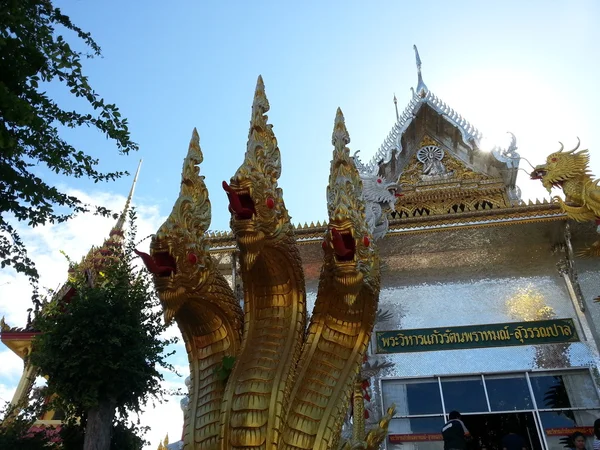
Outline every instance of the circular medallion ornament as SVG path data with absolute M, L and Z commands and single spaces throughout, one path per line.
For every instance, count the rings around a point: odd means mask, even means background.
M 436 146 L 432 145 L 428 145 L 421 148 L 417 151 L 417 158 L 420 162 L 424 164 L 426 163 L 430 163 L 434 161 L 441 161 L 444 156 L 444 151 L 440 148 Z

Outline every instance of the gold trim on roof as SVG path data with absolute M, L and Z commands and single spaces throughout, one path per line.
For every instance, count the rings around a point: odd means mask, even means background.
M 439 215 L 405 218 L 400 220 L 390 219 L 390 234 L 399 233 L 413 233 L 434 232 L 450 228 L 454 229 L 477 228 L 514 225 L 562 220 L 567 220 L 567 216 L 560 210 L 559 206 L 545 199 L 533 201 L 530 200 L 528 204 L 501 209 L 474 211 Z M 323 234 L 326 230 L 326 226 L 318 222 L 316 223 L 294 225 L 294 232 L 298 245 L 311 244 L 322 240 Z M 235 251 L 236 245 L 232 235 L 223 233 L 217 238 L 208 238 L 211 253 L 219 253 Z

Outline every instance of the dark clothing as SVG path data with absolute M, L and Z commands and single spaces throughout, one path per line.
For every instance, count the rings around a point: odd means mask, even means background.
M 457 419 L 449 420 L 442 429 L 442 433 L 444 441 L 444 450 L 466 450 L 466 437 L 470 434 L 461 420 Z
M 525 441 L 522 437 L 517 434 L 512 433 L 503 437 L 502 442 L 502 447 L 508 450 L 521 450 L 526 447 Z

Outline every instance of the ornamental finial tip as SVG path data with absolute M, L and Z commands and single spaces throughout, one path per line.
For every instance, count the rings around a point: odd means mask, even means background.
M 422 63 L 419 54 L 418 49 L 416 45 L 413 45 L 413 48 L 415 52 L 416 62 L 417 68 L 420 72 Z
M 351 141 L 345 124 L 345 119 L 342 110 L 338 106 L 334 123 L 334 128 L 332 136 L 332 145 L 336 146 L 338 142 L 342 146 L 337 150 L 340 150 Z
M 113 230 L 122 231 L 126 220 L 127 214 L 129 211 L 135 188 L 138 178 L 142 163 L 142 159 L 140 159 L 128 196 L 126 200 L 125 206 Z
M 423 80 L 421 70 L 422 63 L 420 57 L 418 50 L 416 45 L 412 45 L 415 52 L 416 63 L 418 74 L 418 82 L 416 92 L 420 97 L 424 97 L 427 93 L 428 89 Z

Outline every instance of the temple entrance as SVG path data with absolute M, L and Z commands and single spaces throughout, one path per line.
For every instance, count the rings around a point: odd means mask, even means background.
M 470 448 L 474 450 L 502 450 L 502 438 L 512 431 L 519 435 L 524 439 L 527 450 L 542 450 L 542 446 L 536 425 L 533 412 L 520 412 L 518 413 L 504 413 L 463 415 L 463 421 L 473 437 Z

